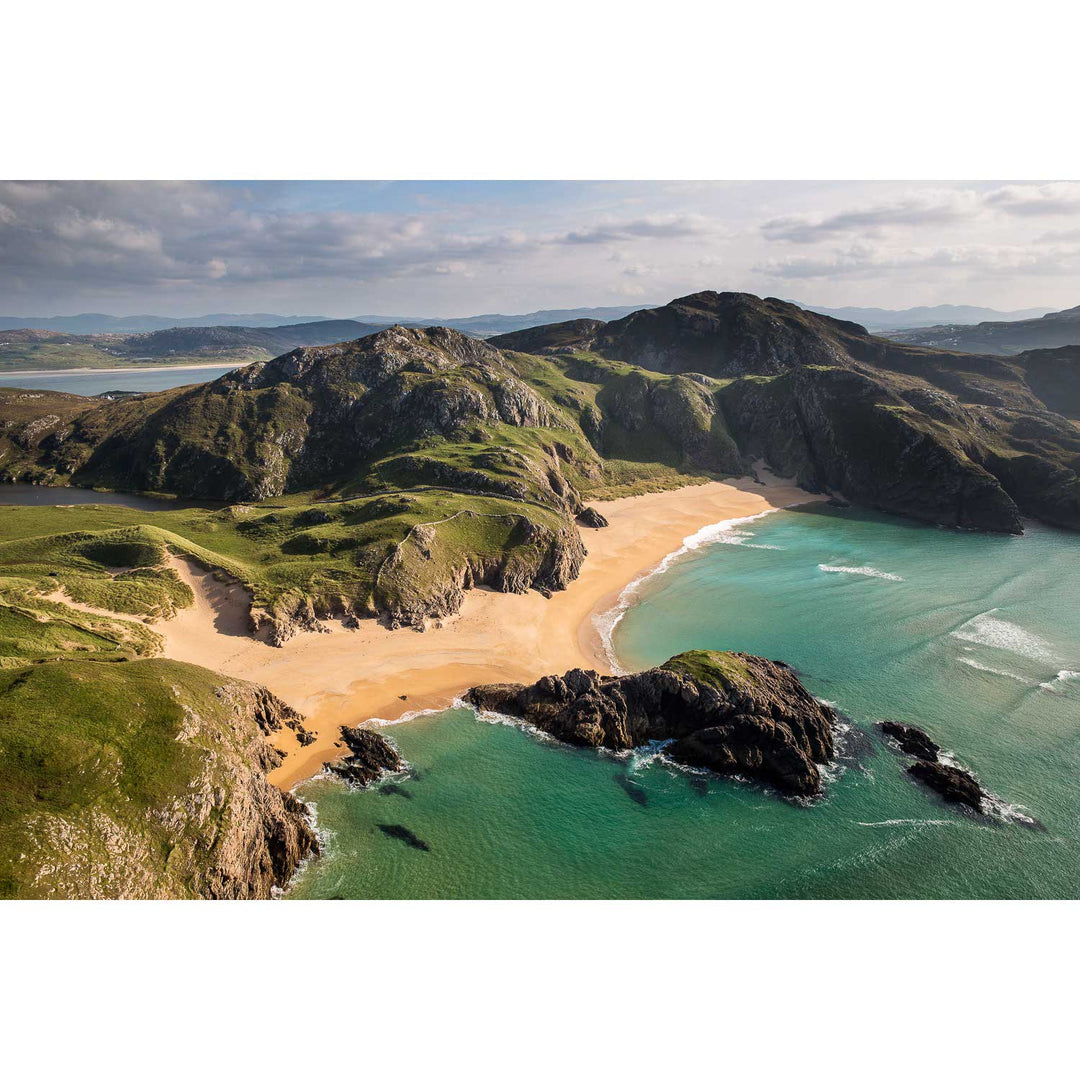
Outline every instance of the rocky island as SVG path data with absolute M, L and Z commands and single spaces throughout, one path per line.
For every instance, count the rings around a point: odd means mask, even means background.
M 531 686 L 500 684 L 473 687 L 464 698 L 479 709 L 514 716 L 565 742 L 586 747 L 626 750 L 653 742 L 669 742 L 664 754 L 674 761 L 727 775 L 739 775 L 764 782 L 787 795 L 812 796 L 821 792 L 821 767 L 833 760 L 835 712 L 808 693 L 792 670 L 785 664 L 742 653 L 693 651 L 680 654 L 656 668 L 630 675 L 608 676 L 578 669 L 561 676 L 547 676 Z

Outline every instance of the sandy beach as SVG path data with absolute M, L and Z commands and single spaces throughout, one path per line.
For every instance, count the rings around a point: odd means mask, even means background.
M 608 529 L 582 529 L 588 555 L 578 579 L 548 600 L 535 591 L 521 596 L 479 589 L 468 592 L 460 613 L 423 633 L 408 628 L 390 631 L 372 619 L 351 630 L 327 621 L 325 633 L 303 632 L 276 649 L 247 635 L 247 597 L 240 586 L 225 586 L 179 559 L 175 565 L 195 591 L 196 604 L 154 627 L 166 638 L 166 655 L 264 685 L 306 716 L 308 728 L 318 736 L 313 744 L 302 748 L 291 730 L 276 735 L 274 742 L 288 757 L 270 778 L 285 789 L 317 773 L 325 762 L 339 755 L 339 727 L 374 718 L 391 720 L 412 711 L 447 707 L 466 688 L 483 682 L 528 681 L 577 666 L 611 671 L 595 619 L 612 608 L 625 588 L 682 546 L 684 539 L 708 525 L 821 499 L 765 472 L 766 484 L 749 479 L 709 483 L 593 504 L 610 522 Z
M 25 375 L 37 377 L 101 374 L 115 374 L 149 372 L 165 370 L 174 371 L 192 371 L 230 367 L 240 367 L 256 361 L 238 362 L 226 361 L 189 364 L 172 364 L 166 363 L 143 365 L 125 365 L 117 367 L 85 367 L 37 369 L 0 370 L 0 376 L 20 376 Z

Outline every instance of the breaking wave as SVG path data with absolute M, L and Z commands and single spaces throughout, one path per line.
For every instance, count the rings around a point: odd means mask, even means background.
M 837 566 L 825 564 L 819 564 L 818 569 L 824 572 L 850 574 L 886 580 L 902 582 L 904 578 L 899 575 L 868 566 L 854 567 Z
M 1053 679 L 1043 682 L 1039 684 L 1042 689 L 1058 692 L 1061 685 L 1070 681 L 1080 680 L 1080 672 L 1069 670 L 1060 670 Z
M 1053 660 L 1051 651 L 1043 640 L 1019 626 L 993 614 L 999 609 L 995 608 L 975 616 L 951 632 L 951 636 L 960 640 L 1017 654 L 1031 659 L 1044 661 Z

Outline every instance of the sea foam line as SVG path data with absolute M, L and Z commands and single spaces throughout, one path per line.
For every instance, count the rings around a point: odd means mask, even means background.
M 960 657 L 959 662 L 979 671 L 1006 677 L 1027 685 L 1031 685 L 1032 681 L 1018 674 L 1005 670 L 992 667 L 981 663 L 973 659 L 965 657 Z M 1046 687 L 1047 684 L 1040 684 Z
M 824 572 L 850 574 L 892 581 L 903 582 L 904 578 L 894 573 L 886 572 L 870 566 L 850 567 L 825 564 L 818 564 L 818 569 Z
M 636 577 L 623 589 L 612 607 L 593 617 L 593 623 L 601 639 L 604 653 L 612 671 L 619 675 L 627 672 L 618 662 L 613 646 L 613 634 L 618 624 L 635 601 L 636 595 L 647 581 L 666 572 L 677 560 L 709 543 L 737 543 L 741 546 L 778 550 L 774 545 L 751 545 L 745 543 L 746 532 L 740 532 L 740 527 L 787 507 L 772 507 L 757 514 L 739 518 L 734 518 L 704 526 L 692 535 L 685 537 L 679 549 L 666 555 L 659 564 Z M 733 541 L 727 536 L 733 532 L 743 539 Z

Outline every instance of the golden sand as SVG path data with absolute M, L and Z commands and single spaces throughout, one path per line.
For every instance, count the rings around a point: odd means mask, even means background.
M 582 529 L 589 553 L 578 579 L 548 600 L 536 592 L 516 596 L 478 588 L 467 593 L 461 612 L 422 633 L 410 628 L 390 630 L 370 619 L 354 630 L 328 620 L 325 633 L 303 632 L 277 648 L 247 635 L 248 596 L 240 586 L 226 586 L 178 558 L 174 564 L 196 594 L 196 604 L 154 627 L 166 639 L 166 655 L 264 685 L 306 716 L 308 729 L 317 734 L 314 744 L 301 748 L 293 731 L 282 731 L 273 740 L 288 756 L 270 779 L 285 788 L 317 773 L 325 762 L 340 754 L 339 727 L 378 717 L 389 720 L 415 710 L 446 707 L 470 685 L 500 681 L 529 681 L 576 667 L 610 670 L 595 619 L 612 608 L 627 585 L 655 567 L 704 526 L 815 499 L 800 488 L 765 474 L 766 484 L 749 479 L 710 483 L 594 504 L 610 523 L 605 530 Z

